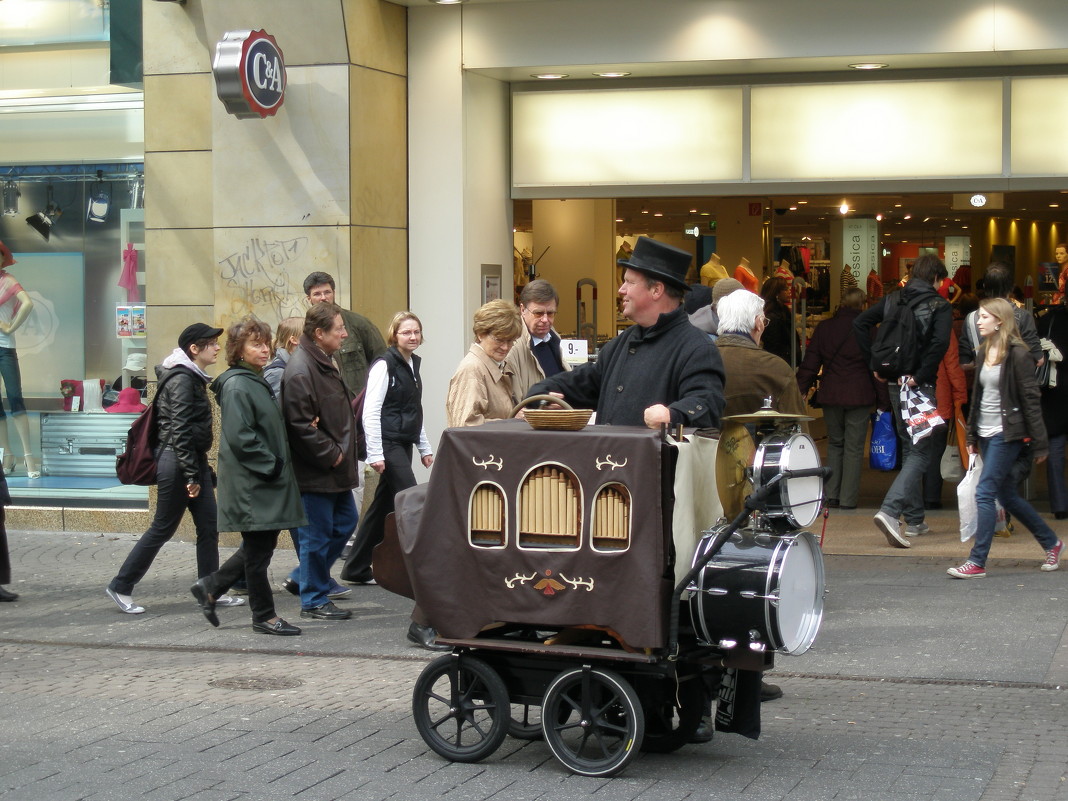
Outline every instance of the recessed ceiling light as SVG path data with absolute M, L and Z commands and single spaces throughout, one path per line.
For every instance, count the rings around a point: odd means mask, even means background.
M 849 212 L 849 206 L 847 202 L 843 201 L 839 207 L 839 211 L 843 216 Z
M 794 206 L 790 206 L 789 209 L 791 211 L 797 211 L 799 206 L 795 205 Z
M 608 71 L 606 72 L 597 72 L 593 73 L 596 77 L 611 78 L 618 78 L 630 76 L 631 72 L 619 71 Z
M 695 208 L 691 209 L 689 211 L 690 214 L 694 214 L 697 213 L 698 210 Z
M 810 201 L 804 200 L 799 200 L 798 203 L 799 205 L 803 205 L 808 203 Z
M 907 214 L 902 218 L 905 220 L 909 220 L 913 217 L 912 216 L 911 214 Z
M 559 73 L 543 73 L 539 74 L 532 74 L 531 77 L 544 80 L 557 80 L 569 77 L 569 74 Z
M 449 5 L 456 4 L 460 4 L 466 2 L 466 0 L 428 0 L 433 4 Z
M 847 65 L 851 68 L 858 70 L 877 70 L 886 68 L 890 65 L 886 63 L 874 62 L 861 62 Z

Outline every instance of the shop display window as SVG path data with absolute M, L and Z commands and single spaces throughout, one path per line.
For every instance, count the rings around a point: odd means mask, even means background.
M 0 383 L 5 416 L 0 422 L 0 446 L 14 505 L 147 508 L 147 488 L 123 486 L 115 476 L 115 456 L 123 449 L 127 430 L 137 412 L 110 411 L 122 387 L 133 387 L 147 395 L 146 335 L 148 326 L 144 303 L 143 163 L 0 167 L 0 179 L 8 190 L 0 223 L 0 237 L 16 260 L 0 278 L 0 321 L 17 321 L 13 343 L 0 343 Z M 16 308 L 28 299 L 30 312 L 21 316 Z

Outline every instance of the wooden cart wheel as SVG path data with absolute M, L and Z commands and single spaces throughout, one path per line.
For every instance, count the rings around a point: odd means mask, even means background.
M 554 679 L 546 691 L 542 708 L 542 723 L 545 740 L 558 760 L 573 772 L 590 777 L 612 776 L 619 772 L 638 754 L 644 733 L 644 715 L 636 694 L 626 680 L 612 671 L 580 667 L 566 670 Z
M 477 762 L 494 752 L 507 736 L 510 719 L 510 705 L 507 689 L 498 674 L 485 662 L 465 654 L 447 654 L 431 662 L 420 675 L 413 690 L 413 715 L 418 731 L 426 744 L 444 758 L 457 762 Z
M 515 405 L 509 414 L 509 418 L 514 417 L 522 409 L 535 402 L 547 401 L 558 405 L 565 410 L 573 410 L 573 407 L 564 400 L 555 396 L 547 394 L 541 394 L 532 396 L 521 401 Z

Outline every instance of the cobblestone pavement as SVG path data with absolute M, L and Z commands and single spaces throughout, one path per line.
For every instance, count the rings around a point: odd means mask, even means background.
M 247 607 L 223 610 L 220 629 L 208 627 L 188 595 L 194 564 L 192 545 L 167 545 L 134 597 L 149 610 L 138 617 L 121 614 L 102 590 L 133 542 L 133 537 L 11 531 L 17 603 L 0 605 L 0 798 L 16 801 L 194 800 L 473 799 L 737 799 L 947 801 L 1068 801 L 1067 637 L 1068 570 L 1042 575 L 1031 562 L 1004 562 L 982 582 L 949 582 L 941 559 L 828 556 L 828 606 L 823 633 L 809 655 L 780 659 L 774 676 L 786 697 L 763 706 L 763 736 L 755 742 L 731 734 L 666 755 L 642 755 L 618 778 L 598 779 L 570 775 L 542 743 L 508 739 L 498 751 L 478 764 L 448 764 L 425 746 L 411 719 L 411 687 L 430 655 L 406 645 L 403 635 L 411 603 L 377 588 L 357 588 L 344 605 L 356 611 L 352 622 L 299 621 L 306 633 L 298 638 L 268 638 L 251 632 Z M 297 600 L 279 593 L 278 612 L 297 622 Z M 292 563 L 292 553 L 279 552 L 273 568 L 276 583 Z

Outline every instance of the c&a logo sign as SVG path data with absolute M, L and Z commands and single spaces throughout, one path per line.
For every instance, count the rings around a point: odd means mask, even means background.
M 265 117 L 274 115 L 283 103 L 286 84 L 286 76 L 283 55 L 274 38 L 263 30 L 227 32 L 217 45 L 213 69 L 217 86 L 217 93 L 228 112 L 240 118 Z

